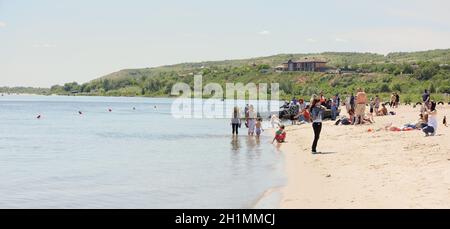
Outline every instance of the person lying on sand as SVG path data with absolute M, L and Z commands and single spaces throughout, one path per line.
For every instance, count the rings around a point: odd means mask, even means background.
M 278 131 L 276 131 L 275 136 L 272 142 L 272 145 L 276 140 L 279 143 L 284 143 L 285 141 L 286 136 L 285 127 L 284 125 L 281 125 Z
M 385 130 L 388 131 L 398 132 L 403 131 L 410 131 L 415 129 L 415 127 L 407 126 L 402 127 L 404 128 L 400 128 L 392 125 L 394 124 L 390 123 L 386 125 L 385 126 Z

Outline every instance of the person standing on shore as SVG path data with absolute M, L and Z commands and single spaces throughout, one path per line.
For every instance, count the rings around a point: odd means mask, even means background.
M 311 101 L 310 114 L 311 112 L 311 119 L 313 123 L 312 125 L 314 133 L 314 138 L 312 146 L 312 154 L 317 154 L 317 146 L 320 135 L 322 128 L 322 124 L 323 112 L 324 112 L 326 108 L 325 107 L 321 105 L 320 99 L 317 95 L 313 95 Z
M 352 110 L 355 110 L 355 97 L 353 93 L 352 93 L 350 97 L 350 103 L 349 101 Z
M 379 116 L 378 115 L 380 106 L 380 99 L 378 95 L 376 95 L 374 103 L 374 107 L 375 109 L 374 111 L 375 115 Z
M 232 129 L 232 134 L 234 135 L 238 135 L 238 130 L 241 126 L 241 120 L 240 116 L 239 109 L 238 107 L 235 107 L 233 112 L 231 121 Z
M 400 103 L 400 97 L 398 93 L 396 91 L 395 96 L 395 108 L 399 108 L 398 107 Z
M 363 89 L 361 88 L 359 88 L 356 97 L 356 112 L 355 110 L 356 116 L 356 125 L 361 124 L 363 124 L 363 119 L 364 119 L 367 101 L 367 96 Z
M 334 121 L 335 121 L 337 117 L 338 105 L 339 107 L 338 102 L 339 104 L 338 99 L 337 95 L 333 97 L 331 101 L 331 117 L 332 115 L 331 120 Z
M 425 89 L 424 94 L 422 96 L 423 103 L 423 107 L 429 108 L 427 107 L 429 107 L 430 99 L 430 94 L 427 89 Z
M 395 106 L 395 102 L 396 98 L 395 93 L 392 93 L 390 99 L 390 108 L 396 107 Z

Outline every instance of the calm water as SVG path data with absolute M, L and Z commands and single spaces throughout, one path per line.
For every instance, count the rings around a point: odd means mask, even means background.
M 7 96 L 2 96 L 0 102 L 0 208 L 242 208 L 251 207 L 254 202 L 266 189 L 284 184 L 283 169 L 283 156 L 270 145 L 270 136 L 264 136 L 259 140 L 242 135 L 235 141 L 230 135 L 229 120 L 211 119 L 173 119 L 169 112 L 172 99 L 79 97 Z M 42 119 L 36 119 L 37 114 L 42 114 Z M 83 115 L 78 115 L 78 110 L 84 111 Z M 108 112 L 107 108 L 112 108 L 113 112 Z M 153 110 L 156 104 L 159 111 Z

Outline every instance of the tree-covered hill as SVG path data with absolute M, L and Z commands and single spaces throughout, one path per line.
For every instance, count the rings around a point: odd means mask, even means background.
M 445 50 L 438 50 L 404 53 L 392 53 L 384 55 L 370 53 L 330 52 L 315 54 L 281 54 L 272 56 L 246 59 L 187 63 L 151 68 L 122 70 L 99 78 L 81 85 L 75 82 L 60 86 L 56 85 L 51 88 L 51 93 L 62 94 L 105 95 L 110 96 L 170 96 L 172 85 L 178 82 L 183 82 L 193 85 L 193 76 L 197 74 L 203 75 L 204 84 L 212 82 L 221 84 L 230 83 L 266 83 L 275 82 L 280 83 L 283 97 L 298 96 L 305 96 L 322 90 L 328 94 L 353 92 L 357 87 L 364 87 L 370 94 L 380 94 L 387 97 L 388 93 L 396 91 L 406 95 L 403 99 L 419 100 L 418 94 L 426 88 L 435 93 L 450 93 L 450 49 Z M 299 60 L 304 58 L 319 59 L 328 61 L 327 67 L 343 69 L 345 74 L 295 72 L 275 72 L 274 67 L 289 60 Z

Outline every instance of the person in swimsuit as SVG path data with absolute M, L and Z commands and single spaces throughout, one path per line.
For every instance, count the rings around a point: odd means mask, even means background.
M 285 126 L 283 125 L 282 124 L 277 132 L 276 130 L 275 136 L 272 142 L 272 145 L 276 140 L 278 143 L 282 143 L 285 142 L 286 134 L 285 130 Z
M 264 130 L 263 131 L 262 124 L 262 119 L 260 118 L 258 118 L 255 125 L 255 132 L 257 137 L 259 137 Z
M 254 106 L 252 105 L 250 105 L 248 113 L 248 134 L 249 136 L 253 136 L 255 132 L 255 128 L 257 115 L 255 111 L 254 110 Z

